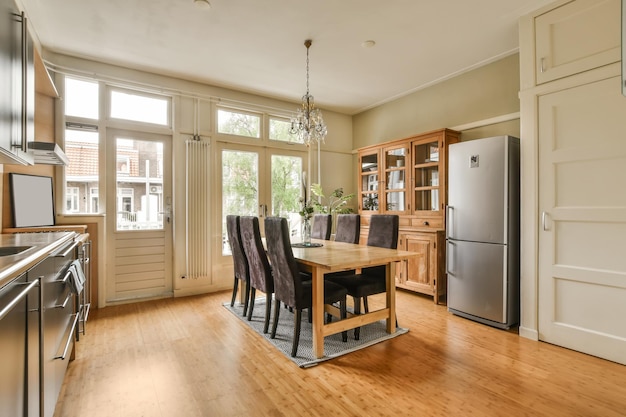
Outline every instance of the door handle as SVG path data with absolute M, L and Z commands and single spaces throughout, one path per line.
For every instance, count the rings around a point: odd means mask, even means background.
M 549 231 L 549 229 L 547 225 L 547 219 L 549 215 L 546 211 L 543 211 L 542 214 L 541 218 L 542 228 L 543 231 Z
M 448 205 L 446 207 L 446 221 L 447 225 L 446 230 L 446 237 L 448 238 L 452 238 L 452 229 L 453 225 L 452 218 L 452 213 L 455 207 Z
M 450 275 L 454 275 L 454 264 L 453 262 L 454 252 L 453 250 L 455 245 L 452 241 L 447 241 L 448 247 L 446 251 L 446 273 Z
M 267 217 L 267 205 L 265 204 L 260 204 L 259 207 L 259 217 Z

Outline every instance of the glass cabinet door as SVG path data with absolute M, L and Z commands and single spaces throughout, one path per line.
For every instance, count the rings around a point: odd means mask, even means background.
M 379 155 L 378 150 L 372 150 L 374 151 L 361 153 L 359 156 L 360 164 L 360 199 L 359 204 L 361 211 L 379 212 L 379 184 L 380 180 L 379 171 L 380 173 Z
M 414 154 L 414 211 L 428 211 L 437 212 L 442 210 L 440 202 L 440 183 L 439 179 L 440 169 L 440 149 L 438 140 L 430 142 L 418 142 L 413 144 Z
M 402 145 L 383 149 L 384 163 L 384 189 L 384 210 L 387 212 L 393 212 L 402 213 L 410 209 L 410 205 L 407 196 L 409 196 L 407 182 L 406 168 L 409 160 L 409 149 L 407 145 Z

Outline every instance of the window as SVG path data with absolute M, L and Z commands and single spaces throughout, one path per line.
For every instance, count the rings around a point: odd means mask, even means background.
M 166 126 L 170 126 L 169 109 L 170 99 L 142 94 L 122 92 L 123 91 L 111 90 L 111 106 L 110 117 L 114 118 L 132 121 L 155 124 Z
M 269 117 L 269 139 L 278 141 L 298 143 L 303 143 L 302 140 L 295 135 L 290 134 L 289 131 L 291 124 L 289 120 L 281 118 L 275 117 Z
M 66 187 L 66 212 L 71 213 L 75 213 L 79 211 L 79 187 Z
M 91 195 L 90 202 L 90 209 L 92 213 L 98 213 L 99 207 L 99 192 L 98 188 L 91 188 L 90 191 L 90 197 Z
M 249 137 L 256 138 L 260 138 L 261 117 L 255 114 L 219 109 L 218 112 L 218 132 L 221 133 Z
M 92 119 L 99 119 L 98 82 L 93 82 L 80 80 L 69 77 L 65 77 L 65 96 L 63 101 L 65 104 L 65 116 L 71 116 Z
M 117 170 L 118 174 L 120 173 L 125 174 L 129 174 L 130 172 L 130 157 L 125 155 L 118 155 L 117 158 Z
M 69 160 L 69 164 L 65 169 L 65 178 L 66 200 L 68 204 L 65 209 L 72 213 L 98 213 L 97 204 L 94 211 L 94 205 L 88 201 L 91 196 L 85 195 L 87 190 L 98 189 L 99 181 L 99 138 L 97 127 L 69 122 L 66 124 L 65 137 L 65 152 Z M 69 205 L 70 200 L 75 198 L 75 204 Z M 76 192 L 76 195 L 70 195 L 71 192 Z M 85 190 L 82 195 L 80 195 L 81 190 Z
M 118 229 L 127 229 L 132 227 L 130 226 L 136 222 L 136 213 L 133 207 L 134 199 L 134 190 L 131 188 L 118 188 L 118 194 L 117 198 L 118 202 L 117 207 L 118 207 L 117 220 Z
M 163 179 L 163 143 L 158 141 L 123 138 L 117 137 L 116 144 L 117 176 L 116 181 L 118 204 L 117 208 L 118 216 L 117 230 L 162 229 L 164 225 L 163 220 L 164 198 L 162 193 Z
M 66 211 L 70 213 L 87 214 L 98 213 L 98 204 L 93 205 L 91 190 L 98 190 L 99 184 L 99 135 L 97 122 L 99 118 L 99 82 L 82 80 L 66 76 L 64 81 L 65 89 L 63 99 L 66 123 L 65 128 L 65 152 L 69 160 L 69 165 L 65 167 L 65 191 Z

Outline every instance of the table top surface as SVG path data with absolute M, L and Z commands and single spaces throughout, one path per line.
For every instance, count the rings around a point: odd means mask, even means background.
M 324 246 L 307 248 L 297 247 L 292 248 L 294 256 L 297 260 L 303 264 L 334 271 L 380 265 L 403 260 L 418 255 L 417 253 L 413 252 L 340 242 L 312 239 L 312 243 L 320 243 Z

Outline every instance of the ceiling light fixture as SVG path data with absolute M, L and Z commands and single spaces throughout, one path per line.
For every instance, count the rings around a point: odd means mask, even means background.
M 327 127 L 323 119 L 321 111 L 315 107 L 313 96 L 309 92 L 309 49 L 313 42 L 309 39 L 303 43 L 307 49 L 306 60 L 306 93 L 302 98 L 302 106 L 298 109 L 296 114 L 291 119 L 290 134 L 297 135 L 301 142 L 308 146 L 314 143 L 323 143 L 327 134 Z
M 194 4 L 198 7 L 207 10 L 211 8 L 211 5 L 209 1 L 207 0 L 194 0 Z
M 365 48 L 370 48 L 375 46 L 376 44 L 377 43 L 373 40 L 366 40 L 360 45 Z

